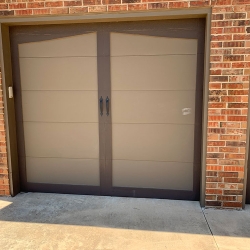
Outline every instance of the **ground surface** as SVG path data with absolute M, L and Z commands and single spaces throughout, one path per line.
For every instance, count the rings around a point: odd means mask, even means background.
M 246 210 L 240 211 L 207 209 L 202 210 L 198 202 L 165 200 L 88 196 L 32 193 L 20 194 L 13 198 L 9 197 L 0 197 L 0 250 L 11 249 L 58 249 L 67 250 L 71 249 L 96 250 L 159 250 L 174 249 L 189 250 L 239 249 L 250 250 L 250 206 L 246 206 Z

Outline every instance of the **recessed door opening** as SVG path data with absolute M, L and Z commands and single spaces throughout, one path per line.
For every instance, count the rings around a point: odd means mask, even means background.
M 201 142 L 205 23 L 205 19 L 183 19 L 178 20 L 143 21 L 129 22 L 37 26 L 20 26 L 10 28 L 17 127 L 18 155 L 21 177 L 21 186 L 23 191 L 30 191 L 87 194 L 178 199 L 199 200 L 201 161 Z

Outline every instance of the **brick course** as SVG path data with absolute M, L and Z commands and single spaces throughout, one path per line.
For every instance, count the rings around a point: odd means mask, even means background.
M 206 206 L 232 208 L 242 208 L 242 201 L 245 159 L 247 116 L 250 65 L 250 0 L 204 0 L 192 1 L 128 0 L 78 0 L 74 1 L 28 0 L 0 0 L 0 16 L 47 15 L 68 14 L 96 12 L 111 12 L 165 9 L 188 8 L 198 8 L 212 6 L 211 38 L 210 49 L 210 73 L 208 114 L 206 184 Z M 7 165 L 6 142 L 4 123 L 3 100 L 1 91 L 0 96 L 0 195 L 10 195 L 9 186 Z

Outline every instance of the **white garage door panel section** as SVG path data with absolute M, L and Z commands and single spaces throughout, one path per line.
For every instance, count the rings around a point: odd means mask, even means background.
M 194 146 L 195 116 L 196 77 L 197 57 L 197 40 L 139 35 L 111 33 L 111 85 L 112 107 L 112 118 L 113 186 L 120 187 L 155 188 L 192 191 L 193 185 L 193 168 Z
M 44 41 L 20 44 L 18 48 L 19 50 L 19 57 L 22 99 L 24 133 L 26 157 L 26 161 L 27 181 L 33 183 L 72 184 L 77 185 L 91 185 L 96 186 L 100 185 L 99 160 L 99 136 L 98 111 L 97 55 L 97 37 L 96 33 L 86 34 Z

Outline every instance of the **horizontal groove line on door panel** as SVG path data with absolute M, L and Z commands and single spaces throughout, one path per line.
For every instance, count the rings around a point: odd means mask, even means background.
M 172 54 L 168 53 L 169 54 L 148 54 L 142 55 L 138 54 L 130 55 L 110 55 L 110 57 L 146 57 L 150 56 L 148 57 L 155 56 L 179 56 L 188 55 L 186 56 L 190 55 L 192 56 L 196 55 L 194 56 L 198 55 L 202 55 L 205 53 L 200 53 L 196 52 L 198 53 L 192 53 L 182 54 L 184 53 L 174 54 L 176 53 Z M 102 56 L 97 56 L 100 57 L 106 57 L 106 55 Z
M 181 161 L 164 161 L 150 160 L 142 160 L 128 159 L 116 159 L 114 158 L 111 160 L 116 161 L 132 161 L 147 162 L 165 162 L 172 163 L 170 162 L 177 163 L 193 163 L 195 162 Z
M 61 121 L 63 122 L 58 121 L 54 122 L 55 121 L 33 121 L 23 120 L 21 121 L 25 122 L 29 123 L 27 122 L 32 123 L 73 123 L 88 124 L 97 124 L 100 122 L 67 122 Z
M 126 89 L 122 90 L 114 90 L 113 88 L 111 92 L 131 91 L 138 91 L 136 92 L 141 91 L 141 92 L 146 91 L 151 91 L 149 92 L 158 91 L 162 92 L 164 91 L 168 92 L 166 91 L 172 91 L 185 92 L 190 91 L 195 92 L 198 90 L 193 89 L 181 90 L 177 89 L 179 90 L 164 89 L 163 90 L 161 89 L 151 89 L 153 90 L 149 89 L 145 89 L 147 90 L 140 89 L 134 90 L 135 89 L 129 90 Z
M 114 191 L 121 190 L 123 190 L 128 192 L 131 191 L 139 191 L 143 192 L 143 190 L 147 191 L 145 190 L 160 192 L 174 191 L 175 192 L 185 192 L 190 193 L 188 192 L 192 193 L 194 191 L 190 190 L 178 189 L 179 190 L 173 189 L 165 189 L 150 187 L 151 188 L 145 187 L 136 187 L 132 186 L 126 187 L 118 186 L 113 186 L 113 188 L 117 190 Z M 170 198 L 164 198 L 167 199 L 172 199 Z M 154 197 L 149 197 L 152 198 L 156 198 Z M 130 196 L 132 195 L 128 196 L 128 197 L 132 197 Z M 134 196 L 138 198 L 140 197 Z M 184 200 L 186 200 L 185 197 Z M 179 200 L 178 198 L 177 200 Z
M 150 124 L 155 125 L 153 124 L 158 125 L 156 124 L 162 125 L 166 124 L 167 126 L 167 124 L 176 125 L 199 125 L 196 123 L 145 123 L 147 122 L 143 123 L 135 123 L 137 122 L 131 123 L 132 122 L 128 123 L 122 122 L 123 123 L 112 122 L 112 124 L 126 124 L 133 125 L 140 124 L 144 124 L 148 125 L 148 124 L 152 125 Z
M 111 58 L 116 57 L 146 57 L 151 56 L 149 57 L 153 56 L 151 57 L 158 56 L 179 56 L 188 55 L 186 56 L 190 55 L 192 56 L 197 55 L 196 53 L 192 53 L 190 54 L 148 54 L 142 55 L 138 54 L 132 55 L 112 55 L 109 57 L 113 57 Z
M 43 92 L 48 91 L 46 92 L 54 91 L 61 92 L 59 91 L 65 92 L 63 91 L 71 92 L 69 91 L 75 92 L 73 91 L 82 92 L 88 92 L 86 91 L 91 92 L 97 92 L 97 91 L 96 89 L 90 90 L 86 90 L 78 89 L 80 90 L 74 89 L 76 90 L 68 89 L 62 89 L 64 90 L 60 89 L 46 89 L 48 90 L 44 89 L 46 90 L 42 89 L 23 89 L 21 90 L 26 92 L 31 91 L 38 91 L 40 92 L 45 91 Z
M 103 55 L 91 56 L 33 56 L 35 57 L 27 56 L 22 56 L 18 57 L 21 59 L 25 58 L 30 59 L 44 59 L 49 58 L 47 59 L 56 58 L 101 58 L 118 57 L 146 57 L 151 56 L 149 57 L 158 56 L 175 56 L 188 55 L 195 56 L 198 54 L 196 53 L 192 54 L 150 54 L 142 55 L 138 54 L 132 55 L 113 55 L 107 54 Z
M 41 59 L 39 58 L 43 59 L 48 58 L 48 59 L 53 58 L 96 58 L 99 56 L 52 56 L 54 57 L 47 56 L 43 56 L 29 57 L 21 56 L 18 58 L 26 58 L 30 59 L 28 58 L 33 59 Z
M 39 186 L 39 189 L 41 185 L 46 185 L 48 190 L 50 188 L 47 186 L 51 185 L 56 186 L 56 185 L 61 186 L 67 186 L 69 190 L 69 187 L 74 187 L 76 186 L 82 189 L 89 195 L 84 189 L 89 188 L 87 189 L 94 188 L 100 188 L 100 185 L 94 185 L 86 184 L 88 185 L 77 184 L 61 183 L 57 183 L 39 182 L 32 182 L 28 181 L 27 184 L 27 186 L 34 185 Z M 72 191 L 74 192 L 70 192 L 66 191 L 60 192 L 56 191 L 53 189 L 48 192 L 50 193 L 72 194 L 79 194 L 77 193 L 79 192 Z M 45 193 L 49 191 L 44 191 L 46 190 L 46 186 L 44 189 L 44 190 L 38 191 L 38 189 L 35 189 L 34 192 L 38 192 Z M 81 195 L 83 193 L 79 193 Z M 30 192 L 32 192 L 31 190 Z
M 185 55 L 190 56 L 195 56 L 200 53 L 195 53 L 193 54 L 153 54 L 141 55 L 137 54 L 133 55 L 116 55 L 118 56 L 112 55 L 107 55 L 89 56 L 54 56 L 52 57 L 48 56 L 30 57 L 31 56 L 27 57 L 23 56 L 18 58 L 20 58 L 35 59 L 33 58 L 37 59 L 41 58 L 42 59 L 49 58 L 47 59 L 54 58 L 102 58 L 109 57 L 113 58 L 124 57 L 144 57 L 165 56 L 181 56 Z
M 41 158 L 56 159 L 77 159 L 92 160 L 99 160 L 99 158 L 79 158 L 65 157 L 55 157 L 41 156 L 38 157 L 37 155 L 36 157 L 27 155 L 24 157 L 29 158 L 35 158 L 33 159 L 37 158 Z

